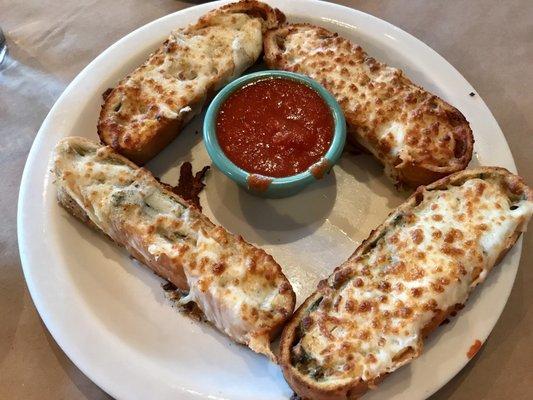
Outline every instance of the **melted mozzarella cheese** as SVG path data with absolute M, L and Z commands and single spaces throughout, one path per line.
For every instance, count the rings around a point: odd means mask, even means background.
M 195 25 L 173 31 L 163 46 L 159 49 L 140 67 L 133 72 L 118 85 L 110 99 L 114 104 L 102 118 L 101 131 L 108 144 L 112 142 L 107 136 L 122 132 L 118 139 L 121 145 L 128 146 L 151 139 L 162 118 L 169 120 L 178 120 L 185 123 L 201 111 L 204 102 L 208 93 L 221 87 L 238 76 L 256 61 L 262 50 L 262 25 L 260 19 L 243 13 L 224 13 L 212 17 L 208 24 Z
M 387 142 L 390 147 L 390 153 L 393 157 L 397 157 L 400 153 L 404 146 L 405 130 L 405 126 L 397 122 L 394 121 L 387 124 L 384 124 L 376 128 L 376 135 L 379 141 Z
M 315 379 L 338 384 L 346 383 L 357 377 L 369 380 L 393 371 L 420 353 L 422 346 L 422 331 L 439 312 L 452 310 L 466 301 L 471 289 L 484 279 L 493 266 L 497 258 L 509 245 L 509 240 L 519 227 L 530 218 L 533 212 L 533 203 L 527 200 L 511 201 L 499 181 L 473 178 L 458 186 L 451 186 L 443 190 L 426 191 L 422 202 L 409 213 L 397 216 L 390 224 L 395 224 L 377 241 L 375 246 L 343 267 L 351 275 L 335 290 L 325 291 L 319 305 L 305 317 L 305 332 L 292 351 L 298 368 Z
M 109 148 L 101 147 L 80 138 L 68 138 L 60 143 L 56 149 L 55 168 L 58 187 L 67 193 L 88 216 L 95 225 L 159 274 L 183 289 L 189 288 L 189 295 L 182 301 L 194 301 L 204 313 L 207 320 L 238 342 L 247 344 L 255 350 L 271 356 L 269 348 L 270 330 L 282 323 L 290 314 L 294 306 L 293 293 L 278 264 L 263 251 L 245 242 L 240 238 L 211 223 L 206 217 L 166 190 L 146 171 L 129 165 Z
M 266 57 L 269 66 L 305 74 L 320 82 L 336 99 L 344 111 L 349 133 L 385 165 L 387 173 L 395 180 L 400 179 L 396 167 L 405 163 L 435 167 L 451 167 L 450 172 L 464 168 L 464 161 L 460 160 L 465 150 L 464 144 L 471 134 L 469 125 L 460 112 L 442 100 L 413 83 L 399 69 L 388 66 L 368 56 L 361 47 L 333 33 L 318 27 L 291 25 L 279 29 L 281 45 L 276 42 L 272 47 L 278 47 L 276 51 L 267 51 Z

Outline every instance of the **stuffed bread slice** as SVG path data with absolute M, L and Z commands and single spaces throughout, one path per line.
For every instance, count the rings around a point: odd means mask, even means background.
M 356 399 L 387 375 L 420 355 L 423 347 L 423 339 L 454 311 L 461 308 L 473 288 L 483 281 L 494 266 L 513 245 L 526 226 L 533 212 L 533 193 L 520 178 L 501 168 L 486 167 L 459 172 L 418 190 L 386 219 L 328 279 L 319 283 L 317 291 L 304 302 L 283 330 L 279 360 L 288 383 L 302 399 L 325 400 Z
M 252 350 L 273 357 L 269 347 L 271 338 L 279 331 L 294 310 L 295 294 L 280 267 L 269 254 L 214 224 L 194 207 L 167 189 L 146 170 L 138 167 L 109 147 L 100 145 L 84 138 L 70 137 L 61 141 L 56 147 L 54 157 L 54 172 L 58 201 L 67 211 L 108 236 L 118 244 L 125 247 L 131 255 L 188 294 L 183 302 L 194 301 L 209 321 L 235 341 L 249 346 Z
M 98 133 L 103 143 L 111 146 L 117 151 L 138 164 L 145 163 L 169 144 L 192 117 L 200 112 L 205 100 L 216 90 L 237 76 L 257 61 L 262 51 L 263 34 L 266 30 L 278 27 L 286 19 L 282 13 L 258 1 L 249 0 L 225 5 L 201 17 L 197 23 L 173 31 L 165 42 L 139 67 L 126 77 L 108 94 L 102 107 L 98 123 Z
M 386 65 L 367 55 L 361 47 L 323 28 L 302 24 L 284 26 L 268 32 L 265 36 L 264 46 L 265 60 L 269 67 L 301 73 L 316 79 L 330 91 L 341 105 L 346 118 L 349 139 L 367 149 L 383 164 L 388 175 L 396 182 L 414 186 L 430 183 L 449 174 L 466 168 L 472 156 L 473 138 L 468 122 L 459 111 L 438 97 L 411 82 L 400 70 Z

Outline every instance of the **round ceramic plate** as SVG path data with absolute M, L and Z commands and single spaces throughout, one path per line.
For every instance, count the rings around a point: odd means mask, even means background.
M 165 298 L 159 278 L 129 258 L 125 252 L 69 215 L 57 205 L 48 163 L 55 144 L 63 137 L 77 135 L 96 139 L 96 125 L 102 93 L 142 62 L 174 28 L 187 25 L 221 3 L 209 3 L 190 8 L 164 17 L 134 31 L 106 50 L 81 72 L 65 91 L 46 118 L 31 149 L 22 179 L 18 215 L 19 244 L 24 273 L 35 304 L 43 320 L 57 342 L 81 370 L 108 393 L 120 399 L 288 399 L 292 393 L 277 366 L 246 348 L 234 343 L 211 327 L 180 315 Z M 294 197 L 280 200 L 268 200 L 252 197 L 214 168 L 210 171 L 201 200 L 206 214 L 215 221 L 271 253 L 283 267 L 297 294 L 298 304 L 313 291 L 318 281 L 349 256 L 357 246 L 404 198 L 383 174 L 381 166 L 369 156 L 346 154 L 327 177 Z M 515 171 L 515 164 L 505 139 L 493 116 L 479 96 L 468 96 L 474 89 L 449 63 L 420 41 L 386 22 L 352 9 L 317 1 L 293 0 L 269 0 L 271 4 L 282 9 L 291 21 L 306 21 L 326 27 L 362 45 L 371 55 L 401 69 L 416 82 L 458 107 L 470 122 L 475 135 L 475 156 L 472 164 L 497 165 Z M 485 340 L 498 319 L 512 287 L 519 262 L 521 247 L 520 240 L 486 281 L 473 295 L 461 314 L 431 336 L 421 357 L 393 374 L 376 390 L 369 393 L 365 399 L 423 399 L 439 389 L 468 362 L 467 352 L 475 340 Z M 175 141 L 149 164 L 148 168 L 167 182 L 176 183 L 180 163 L 187 160 L 197 169 L 210 163 L 201 139 L 202 114 L 194 120 Z

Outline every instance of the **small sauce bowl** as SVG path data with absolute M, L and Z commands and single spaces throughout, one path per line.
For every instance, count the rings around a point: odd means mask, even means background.
M 313 79 L 303 75 L 285 71 L 269 70 L 249 74 L 236 79 L 224 87 L 213 100 L 207 110 L 203 126 L 203 134 L 205 146 L 210 157 L 218 169 L 240 186 L 252 193 L 261 197 L 276 198 L 288 197 L 300 191 L 305 187 L 321 178 L 330 170 L 340 157 L 346 141 L 346 125 L 344 116 L 340 106 L 330 93 L 321 85 Z M 289 79 L 304 84 L 319 94 L 327 105 L 333 117 L 333 136 L 330 146 L 322 158 L 303 172 L 290 176 L 277 178 L 253 174 L 235 165 L 226 155 L 218 143 L 216 128 L 217 116 L 222 105 L 231 94 L 249 84 L 269 78 Z

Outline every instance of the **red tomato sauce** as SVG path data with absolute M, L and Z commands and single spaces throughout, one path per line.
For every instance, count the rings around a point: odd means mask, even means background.
M 230 95 L 220 107 L 216 122 L 217 139 L 223 151 L 234 164 L 251 173 L 272 177 L 287 177 L 304 171 L 320 160 L 330 147 L 333 136 L 334 123 L 331 111 L 326 103 L 317 92 L 304 84 L 292 80 L 280 78 L 268 78 L 247 85 Z
M 471 359 L 472 358 L 476 355 L 481 348 L 482 346 L 482 342 L 479 340 L 475 340 L 475 341 L 472 345 L 467 353 L 467 357 Z

